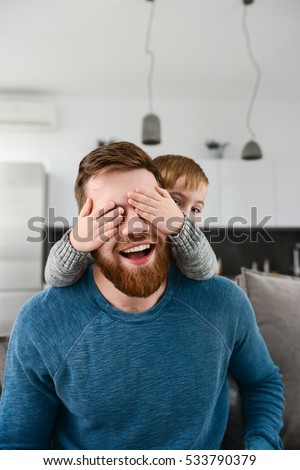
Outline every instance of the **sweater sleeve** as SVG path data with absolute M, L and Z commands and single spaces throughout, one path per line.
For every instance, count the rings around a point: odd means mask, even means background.
M 55 422 L 55 418 L 60 402 L 56 394 L 53 382 L 35 344 L 24 330 L 13 331 L 8 350 L 4 380 L 4 385 L 0 403 L 0 450 L 29 450 L 50 449 L 51 433 Z
M 184 224 L 180 233 L 174 236 L 168 236 L 172 244 L 172 253 L 178 267 L 183 274 L 190 279 L 201 280 L 206 280 L 212 277 L 216 273 L 217 262 L 215 254 L 203 232 L 198 225 L 195 224 L 191 217 L 184 213 Z
M 63 236 L 51 249 L 47 261 L 45 269 L 45 279 L 47 284 L 56 287 L 61 287 L 70 286 L 80 279 L 92 260 L 91 253 L 79 252 L 73 248 L 69 241 L 70 228 Z

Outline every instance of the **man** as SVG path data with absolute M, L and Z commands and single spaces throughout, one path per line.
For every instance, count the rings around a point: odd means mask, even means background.
M 82 160 L 74 189 L 80 209 L 87 198 L 91 198 L 101 217 L 105 211 L 113 211 L 101 235 L 106 234 L 105 242 L 94 253 L 95 262 L 77 283 L 69 287 L 48 289 L 27 302 L 18 316 L 10 341 L 0 412 L 0 448 L 7 449 L 71 449 L 220 449 L 228 418 L 228 400 L 227 371 L 232 372 L 242 390 L 245 425 L 244 445 L 246 449 L 280 449 L 282 445 L 279 435 L 282 424 L 282 386 L 278 372 L 259 333 L 250 304 L 240 289 L 227 279 L 216 276 L 206 281 L 195 281 L 185 278 L 170 260 L 168 243 L 158 224 L 150 224 L 138 217 L 127 195 L 138 186 L 151 191 L 161 182 L 159 174 L 148 155 L 134 144 L 119 142 L 97 149 Z

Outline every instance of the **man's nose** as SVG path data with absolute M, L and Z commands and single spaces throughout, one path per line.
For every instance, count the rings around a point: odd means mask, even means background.
M 137 237 L 143 234 L 148 234 L 150 231 L 149 227 L 149 223 L 144 219 L 138 216 L 133 207 L 131 207 L 126 209 L 125 214 L 123 214 L 123 220 L 119 227 L 119 232 L 121 236 L 126 237 L 130 237 L 131 235 Z

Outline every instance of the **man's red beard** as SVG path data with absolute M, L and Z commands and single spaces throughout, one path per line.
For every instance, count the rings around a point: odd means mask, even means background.
M 148 297 L 157 291 L 167 276 L 169 268 L 170 258 L 170 247 L 159 239 L 156 245 L 155 261 L 150 264 L 145 266 L 140 266 L 128 268 L 118 259 L 109 260 L 101 253 L 101 249 L 92 253 L 96 264 L 104 275 L 118 290 L 131 297 L 135 297 L 144 298 Z M 115 248 L 118 252 L 118 247 L 116 244 Z

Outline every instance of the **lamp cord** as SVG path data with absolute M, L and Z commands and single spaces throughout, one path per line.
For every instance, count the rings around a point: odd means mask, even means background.
M 152 82 L 154 70 L 155 62 L 155 56 L 154 51 L 150 49 L 150 43 L 153 21 L 155 5 L 155 0 L 152 0 L 151 4 L 149 17 L 148 22 L 146 38 L 145 47 L 145 53 L 150 55 L 150 64 L 147 83 L 148 91 L 149 108 L 151 115 L 153 112 L 153 97 Z
M 260 67 L 254 55 L 252 50 L 250 38 L 246 23 L 247 17 L 247 6 L 245 3 L 243 11 L 242 25 L 245 36 L 248 55 L 255 69 L 256 73 L 256 79 L 255 83 L 254 88 L 246 116 L 246 125 L 248 130 L 251 135 L 253 140 L 255 139 L 255 135 L 252 127 L 251 126 L 251 116 L 253 107 L 259 88 L 261 80 L 262 72 Z

